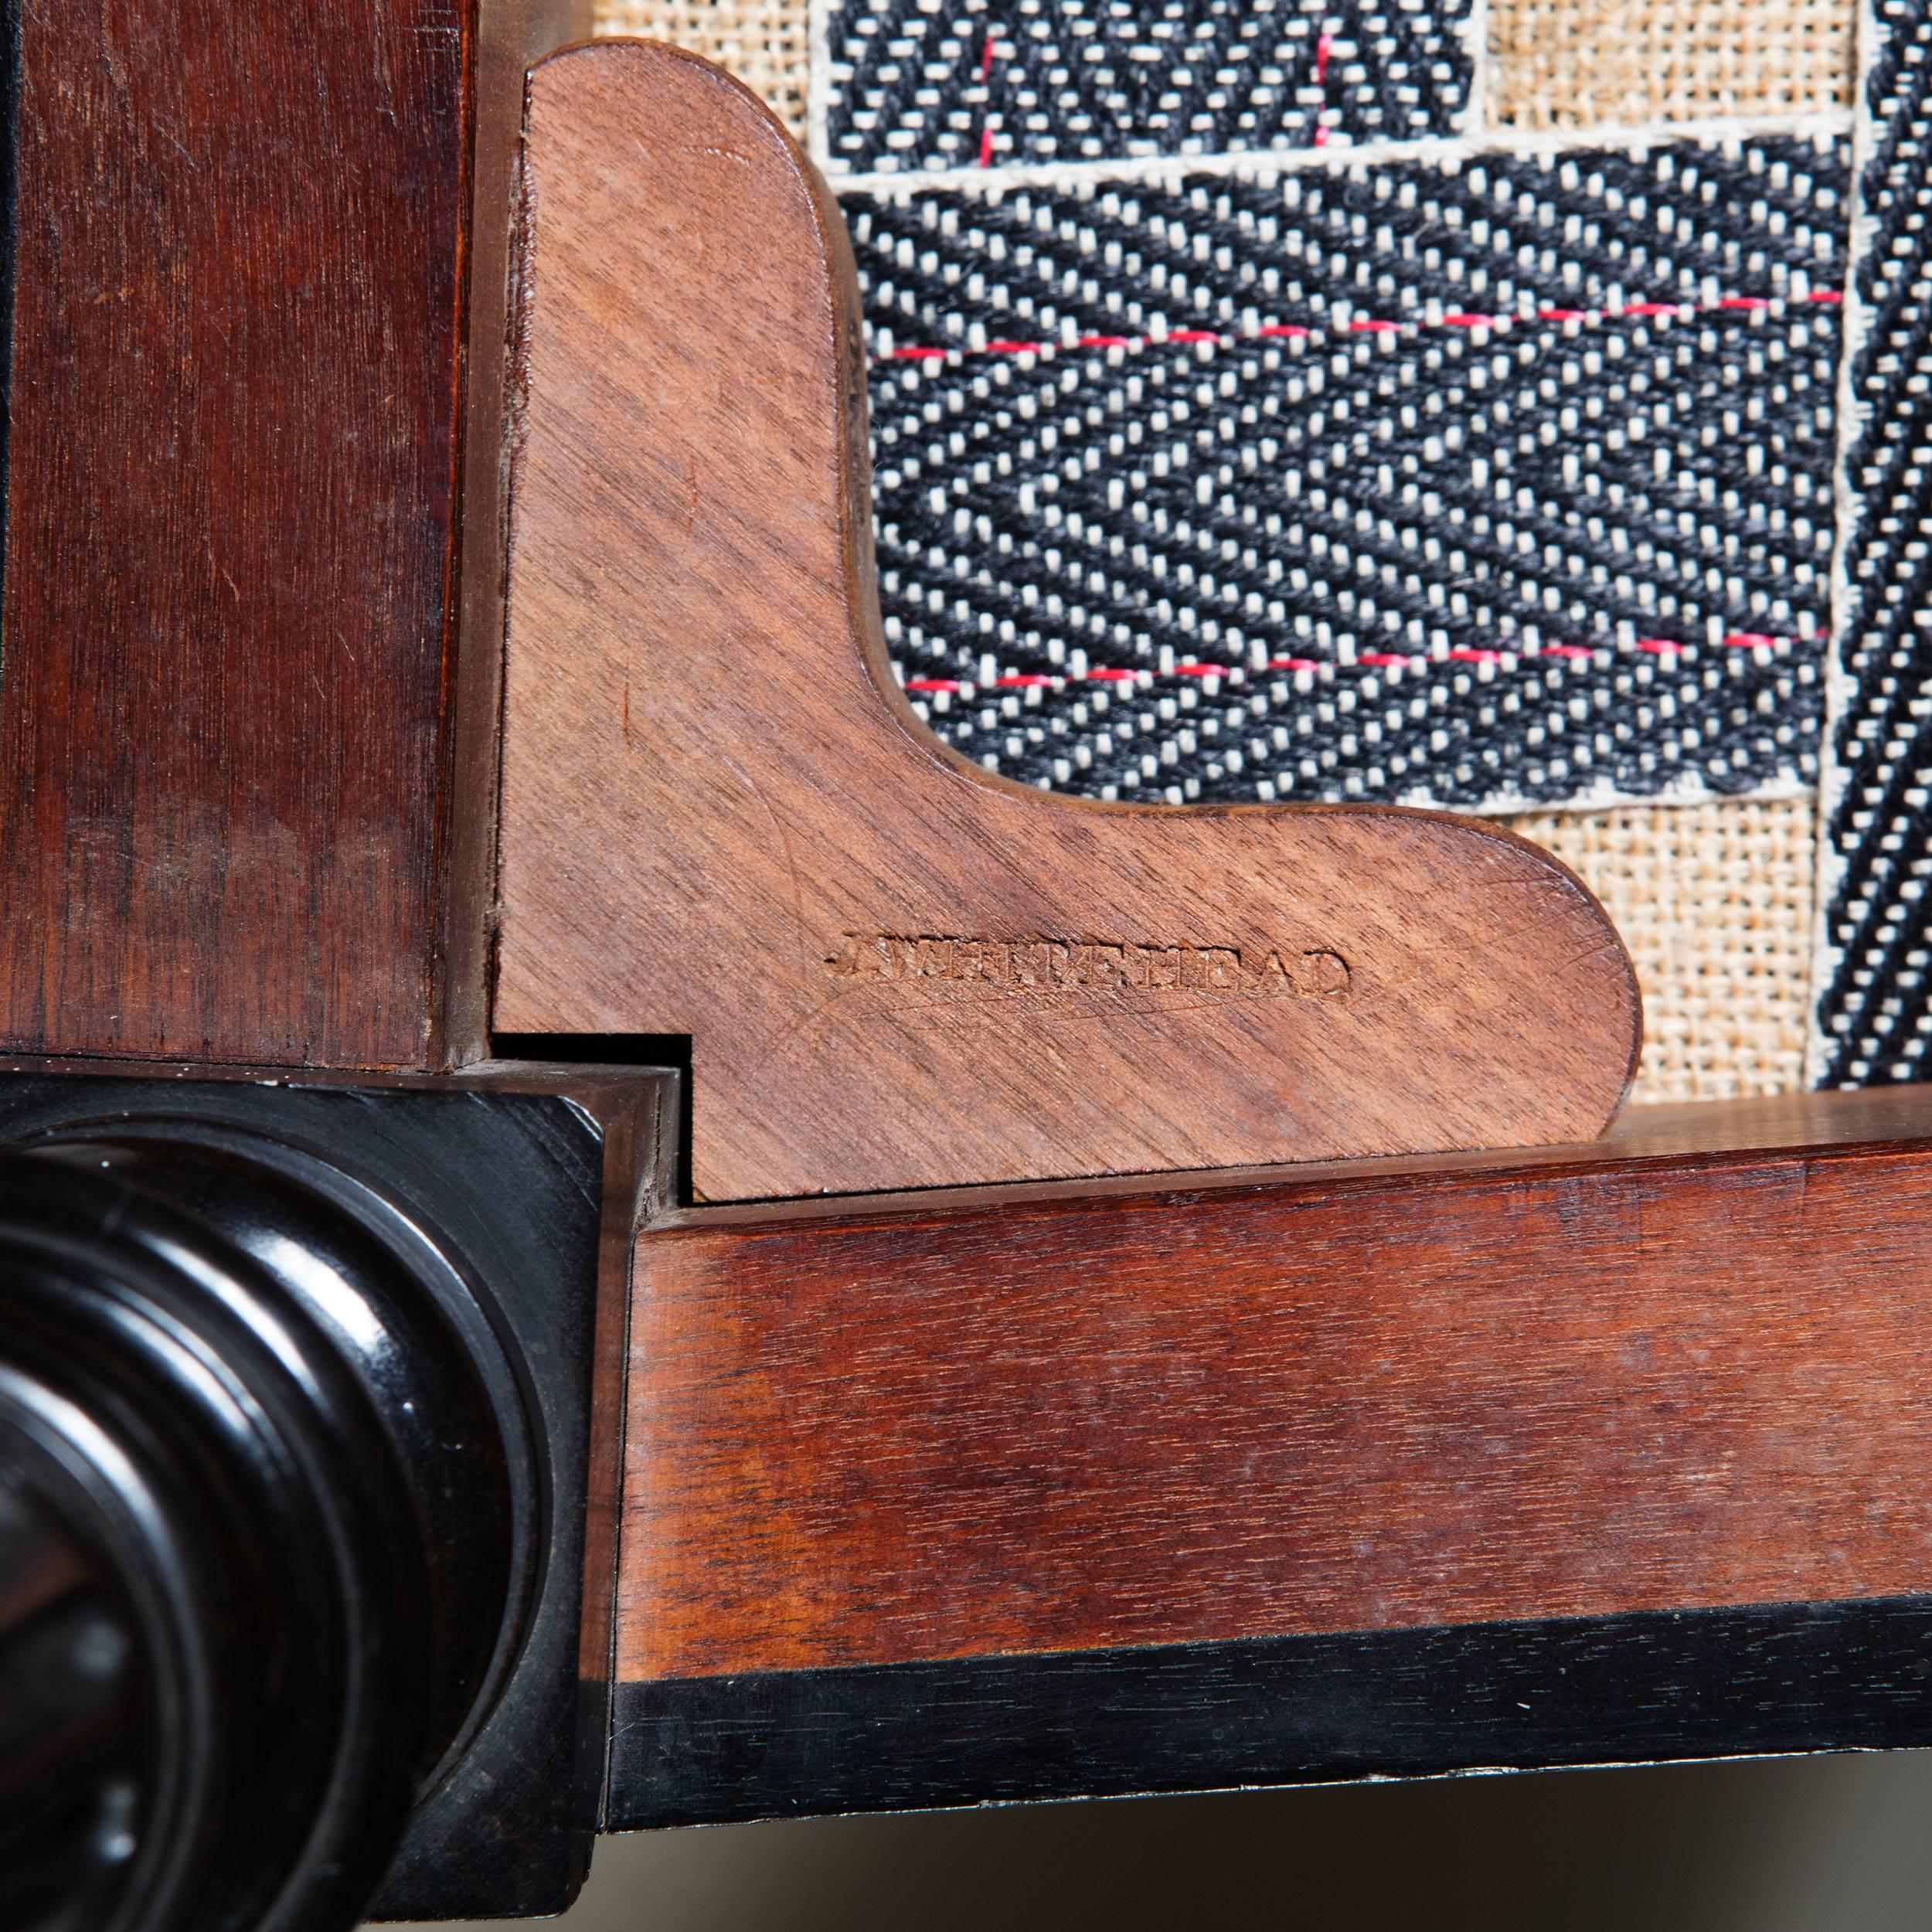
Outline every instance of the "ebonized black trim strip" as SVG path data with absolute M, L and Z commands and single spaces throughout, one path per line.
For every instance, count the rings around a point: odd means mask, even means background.
M 1932 1597 L 1036 1655 L 627 1684 L 617 1688 L 607 1830 L 764 1818 L 1447 1772 L 1932 1744 Z

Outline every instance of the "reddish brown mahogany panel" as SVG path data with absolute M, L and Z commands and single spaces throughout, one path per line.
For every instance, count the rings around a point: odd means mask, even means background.
M 637 1250 L 618 1673 L 628 1679 L 1932 1591 L 1932 1089 L 1636 1115 L 1602 1144 L 1520 1154 L 684 1213 L 643 1237 Z
M 340 1065 L 437 1065 L 479 1046 L 496 639 L 482 598 L 478 675 L 462 675 L 456 648 L 466 332 L 475 324 L 479 389 L 502 389 L 505 242 L 525 56 L 576 24 L 567 5 L 452 0 L 182 0 L 160 17 L 137 0 L 24 0 L 19 26 L 16 260 L 0 752 L 0 1043 L 25 1050 Z M 501 565 L 494 505 L 472 505 L 473 568 L 485 583 Z M 492 452 L 477 473 L 494 478 L 496 404 L 473 412 Z M 457 730 L 458 688 L 482 726 Z M 464 304 L 471 261 L 479 265 L 476 314 Z
M 1641 1029 L 1631 965 L 1600 907 L 1548 854 L 1496 828 L 1437 815 L 1368 808 L 1165 809 L 1048 797 L 959 760 L 916 719 L 893 679 L 876 603 L 856 284 L 836 205 L 769 113 L 726 76 L 665 48 L 603 41 L 548 61 L 532 76 L 506 679 L 498 1027 L 505 1032 L 690 1035 L 694 1186 L 712 1201 L 1577 1139 L 1598 1131 L 1623 1100 Z

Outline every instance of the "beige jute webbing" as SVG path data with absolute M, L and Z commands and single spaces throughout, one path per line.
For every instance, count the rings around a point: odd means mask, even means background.
M 597 29 L 599 33 L 628 35 L 662 40 L 686 48 L 726 68 L 760 96 L 798 138 L 804 138 L 808 68 L 808 20 L 806 0 L 597 0 Z
M 1852 87 L 1855 12 L 1852 0 L 1488 0 L 1488 120 L 1496 126 L 1543 129 L 1811 112 L 1849 106 Z
M 1816 821 L 1814 801 L 1808 798 L 1527 815 L 1502 821 L 1566 862 L 1601 900 L 1632 954 L 1645 1005 L 1645 1039 L 1635 1101 L 1715 1099 L 1795 1090 L 1801 1087 L 1811 991 L 1811 944 Z

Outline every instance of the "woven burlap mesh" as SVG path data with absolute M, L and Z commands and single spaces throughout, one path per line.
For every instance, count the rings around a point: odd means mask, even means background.
M 1488 114 L 1496 123 L 1529 129 L 1806 111 L 1849 105 L 1852 90 L 1854 0 L 1488 0 Z
M 808 34 L 807 0 L 597 0 L 596 22 L 598 32 L 636 36 L 669 41 L 723 66 L 765 100 L 796 138 L 804 139 L 806 124 Z
M 1558 855 L 1594 890 L 1615 922 L 1634 961 L 1645 1005 L 1645 1042 L 1634 1101 L 1721 1099 L 1801 1090 L 1811 991 L 1810 943 L 1815 861 L 1815 807 L 1807 799 L 1525 815 L 1503 821 Z

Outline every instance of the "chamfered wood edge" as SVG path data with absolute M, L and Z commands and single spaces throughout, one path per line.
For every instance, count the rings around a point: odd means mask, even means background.
M 1384 1185 L 1406 1179 L 1441 1184 L 1522 1172 L 1526 1177 L 1552 1178 L 1651 1164 L 1684 1165 L 1753 1159 L 1766 1155 L 1901 1151 L 1932 1141 L 1932 1083 L 1897 1084 L 1877 1088 L 1638 1107 L 1625 1111 L 1597 1140 L 1533 1147 L 1134 1175 L 686 1206 L 665 1210 L 649 1225 L 651 1233 L 790 1229 L 804 1223 L 1022 1213 L 1032 1209 L 1140 1202 L 1172 1207 L 1190 1196 Z
M 469 245 L 461 287 L 455 478 L 444 675 L 453 715 L 444 748 L 447 779 L 434 832 L 436 876 L 442 879 L 430 956 L 430 1066 L 460 1068 L 487 1057 L 492 906 L 496 867 L 509 495 L 506 450 L 522 151 L 530 65 L 591 32 L 593 0 L 470 0 L 478 12 L 478 39 L 470 69 L 474 102 L 463 190 Z
M 1723 1757 L 1920 1747 L 1932 1743 L 1932 1597 L 1911 1597 L 1403 1630 L 627 1683 L 617 1692 L 604 1830 L 984 1804 Z

